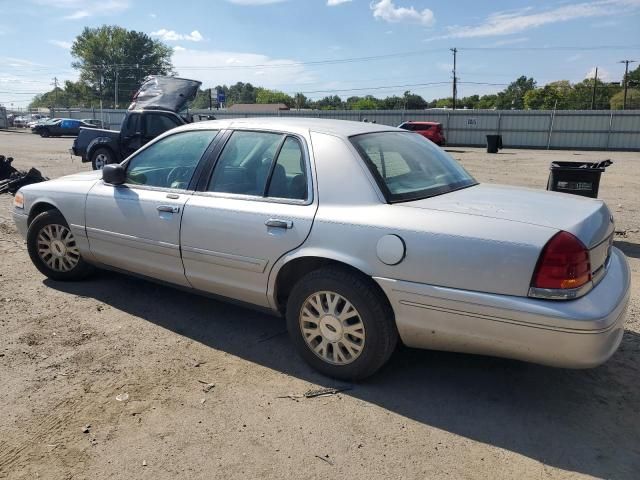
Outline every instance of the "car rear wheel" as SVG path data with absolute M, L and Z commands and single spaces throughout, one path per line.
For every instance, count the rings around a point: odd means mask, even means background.
M 27 245 L 30 258 L 38 270 L 46 276 L 54 280 L 67 281 L 81 280 L 89 274 L 94 268 L 84 260 L 79 251 L 76 240 L 66 221 L 60 212 L 56 210 L 49 210 L 38 215 L 29 226 L 27 237 Z
M 45 129 L 42 129 L 40 132 L 40 136 L 44 138 L 46 138 L 50 136 L 50 134 L 49 130 Z
M 113 163 L 113 156 L 110 150 L 104 148 L 100 148 L 94 151 L 91 157 L 91 161 L 93 170 L 102 170 L 103 167 L 108 164 Z
M 342 268 L 328 267 L 308 273 L 295 285 L 288 299 L 286 315 L 289 333 L 299 353 L 312 367 L 329 376 L 345 380 L 361 380 L 373 374 L 386 363 L 395 348 L 398 337 L 392 310 L 383 296 L 368 279 Z

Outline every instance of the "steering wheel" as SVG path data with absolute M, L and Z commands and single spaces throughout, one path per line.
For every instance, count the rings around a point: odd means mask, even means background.
M 187 183 L 189 179 L 188 176 L 190 171 L 190 167 L 180 166 L 172 168 L 167 177 L 167 183 L 170 188 L 182 188 L 180 187 L 173 187 L 173 183 Z

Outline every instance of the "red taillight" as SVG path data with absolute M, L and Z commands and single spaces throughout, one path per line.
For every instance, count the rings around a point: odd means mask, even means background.
M 555 235 L 547 244 L 542 253 L 533 277 L 532 287 L 548 289 L 571 289 L 580 287 L 591 281 L 591 269 L 588 249 L 572 234 L 562 231 Z

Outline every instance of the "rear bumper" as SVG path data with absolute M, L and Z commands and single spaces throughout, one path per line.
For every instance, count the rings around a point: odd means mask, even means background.
M 490 355 L 510 358 L 563 368 L 590 368 L 602 364 L 617 350 L 624 332 L 624 322 L 629 301 L 630 277 L 628 264 L 623 254 L 614 247 L 607 275 L 591 292 L 578 300 L 556 301 L 481 293 L 380 278 L 375 279 L 388 296 L 395 314 L 399 334 L 406 345 L 412 347 Z

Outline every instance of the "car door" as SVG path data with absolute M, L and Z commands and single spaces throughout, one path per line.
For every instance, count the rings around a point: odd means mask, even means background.
M 181 244 L 185 273 L 191 285 L 198 289 L 261 306 L 268 306 L 267 287 L 269 272 L 276 261 L 287 252 L 300 246 L 309 234 L 317 208 L 317 200 L 313 194 L 311 170 L 306 140 L 302 137 L 284 133 L 235 130 L 231 135 L 216 161 L 212 176 L 205 176 L 197 191 L 187 201 L 182 219 Z
M 126 158 L 142 146 L 142 137 L 141 114 L 136 112 L 131 112 L 126 118 L 122 125 L 120 137 L 122 158 Z
M 122 185 L 114 186 L 100 181 L 91 189 L 86 200 L 86 228 L 92 254 L 96 260 L 107 265 L 176 284 L 189 286 L 184 274 L 179 245 L 180 225 L 184 205 L 192 193 L 192 181 L 198 174 L 202 159 L 217 134 L 216 130 L 197 130 L 176 133 L 163 138 L 137 153 L 126 162 L 126 182 Z

